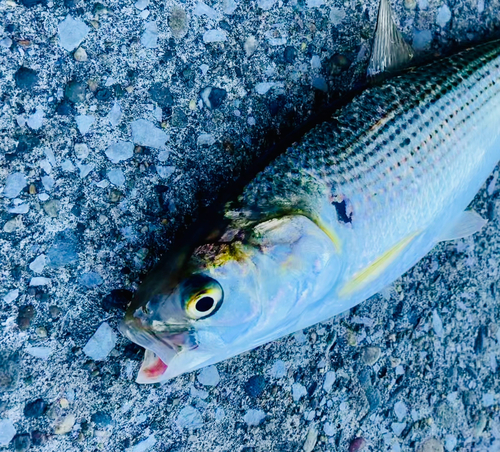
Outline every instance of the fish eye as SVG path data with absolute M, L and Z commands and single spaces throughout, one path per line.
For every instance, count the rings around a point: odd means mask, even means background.
M 195 320 L 206 318 L 214 314 L 219 309 L 222 304 L 223 298 L 223 290 L 219 283 L 214 279 L 204 275 L 195 275 L 184 283 L 183 292 L 183 298 L 186 312 L 188 316 Z

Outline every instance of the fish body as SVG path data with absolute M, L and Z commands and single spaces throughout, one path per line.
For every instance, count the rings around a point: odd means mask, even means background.
M 484 220 L 465 209 L 500 159 L 500 41 L 472 48 L 426 66 L 410 70 L 381 84 L 368 88 L 275 159 L 248 184 L 237 198 L 223 206 L 223 220 L 213 230 L 173 252 L 139 292 L 136 304 L 131 306 L 120 329 L 126 336 L 147 349 L 137 382 L 157 382 L 225 359 L 343 312 L 378 292 L 414 265 L 440 241 L 462 237 L 477 231 L 484 225 Z

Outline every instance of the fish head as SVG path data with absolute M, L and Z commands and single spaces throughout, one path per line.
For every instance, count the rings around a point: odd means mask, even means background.
M 160 382 L 223 360 L 295 331 L 310 324 L 309 308 L 327 294 L 335 282 L 339 269 L 338 251 L 327 235 L 310 220 L 299 215 L 262 222 L 253 228 L 244 240 L 235 239 L 228 243 L 220 242 L 205 244 L 196 248 L 185 260 L 180 271 L 164 270 L 163 277 L 173 280 L 159 291 L 141 295 L 145 302 L 138 308 L 130 308 L 120 328 L 123 334 L 146 349 L 146 354 L 137 379 L 139 383 Z M 162 277 L 160 270 L 153 277 Z

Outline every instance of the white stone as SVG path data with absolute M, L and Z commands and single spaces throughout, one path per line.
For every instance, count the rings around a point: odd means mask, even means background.
M 181 428 L 188 428 L 195 429 L 199 428 L 203 426 L 203 420 L 199 411 L 191 406 L 187 406 L 180 410 L 176 420 L 176 424 Z
M 165 179 L 172 175 L 175 170 L 175 167 L 173 166 L 164 166 L 156 165 L 156 169 L 157 173 L 160 177 Z
M 207 386 L 217 386 L 220 380 L 220 377 L 217 368 L 214 366 L 210 366 L 202 369 L 198 376 L 198 380 L 202 385 Z
M 11 174 L 7 177 L 6 182 L 5 188 L 2 194 L 8 198 L 16 198 L 26 185 L 26 179 L 24 175 L 19 172 Z
M 345 10 L 334 7 L 332 7 L 330 11 L 330 15 L 329 16 L 330 20 L 334 26 L 338 26 L 342 23 L 346 16 Z
M 432 313 L 432 321 L 433 329 L 437 337 L 442 338 L 444 337 L 444 331 L 442 321 L 437 311 L 437 310 L 434 309 Z
M 33 286 L 34 287 L 39 286 L 43 286 L 49 284 L 51 280 L 50 278 L 42 277 L 32 277 L 30 281 L 29 286 Z
M 87 145 L 84 143 L 76 143 L 74 147 L 75 153 L 78 159 L 83 160 L 88 157 L 89 153 L 89 149 Z
M 483 407 L 490 407 L 496 404 L 496 396 L 495 394 L 487 393 L 482 396 L 482 403 Z
M 329 436 L 334 436 L 337 430 L 333 424 L 329 422 L 326 422 L 323 427 L 323 429 L 326 435 Z
M 83 352 L 89 357 L 95 361 L 105 360 L 110 352 L 112 351 L 115 346 L 117 339 L 117 335 L 109 325 L 106 322 L 102 323 L 83 349 Z
M 402 422 L 400 423 L 393 423 L 391 424 L 391 428 L 396 436 L 400 436 L 403 431 L 407 425 L 406 422 Z
M 200 146 L 209 146 L 215 143 L 215 139 L 212 134 L 204 133 L 203 133 L 198 136 L 197 141 L 197 145 Z
M 292 386 L 292 395 L 293 399 L 295 402 L 299 401 L 301 397 L 307 395 L 307 391 L 305 387 L 302 384 L 298 383 L 294 383 Z
M 444 28 L 451 18 L 451 12 L 449 8 L 445 3 L 444 5 L 443 5 L 439 8 L 438 13 L 436 17 L 436 23 L 442 28 Z
M 117 142 L 113 142 L 109 144 L 108 148 L 105 153 L 108 158 L 114 163 L 118 163 L 122 161 L 130 159 L 133 155 L 134 146 L 133 143 L 124 141 L 119 141 Z
M 320 69 L 321 67 L 321 60 L 319 56 L 317 55 L 313 55 L 311 59 L 311 68 L 314 69 Z
M 17 289 L 16 289 L 9 291 L 3 298 L 3 299 L 6 303 L 10 303 L 18 298 L 19 294 L 19 290 Z
M 272 366 L 270 370 L 269 371 L 269 375 L 273 378 L 283 378 L 287 373 L 286 365 L 284 361 L 280 360 L 277 360 Z
M 336 379 L 336 375 L 335 371 L 328 371 L 327 373 L 326 371 L 323 387 L 324 391 L 328 393 L 330 392 L 334 383 Z
M 217 422 L 221 422 L 224 418 L 225 416 L 225 412 L 223 408 L 219 407 L 218 407 L 215 412 L 215 419 Z
M 215 20 L 220 20 L 222 16 L 222 15 L 212 8 L 203 2 L 198 2 L 194 9 L 193 13 L 198 16 L 206 15 L 209 18 Z
M 226 31 L 218 29 L 213 29 L 205 32 L 203 36 L 203 40 L 205 43 L 218 42 L 222 42 L 227 41 L 227 35 Z
M 206 64 L 202 64 L 199 66 L 201 73 L 202 71 L 202 75 L 206 75 L 209 69 L 209 66 Z
M 46 255 L 42 254 L 36 258 L 33 262 L 29 264 L 29 267 L 33 272 L 38 273 L 42 273 L 46 263 Z
M 280 88 L 284 86 L 283 83 L 279 82 L 260 82 L 262 83 L 258 83 L 255 87 L 255 90 L 257 93 L 262 95 L 267 93 L 271 88 L 276 88 L 276 87 Z
M 0 446 L 6 446 L 9 444 L 16 434 L 16 430 L 11 420 L 9 419 L 3 419 L 1 420 L 0 421 Z
M 163 162 L 167 161 L 170 153 L 170 152 L 166 150 L 164 151 L 159 152 L 158 156 L 158 160 L 161 162 Z
M 403 421 L 407 414 L 407 407 L 405 403 L 401 401 L 399 401 L 395 403 L 394 407 L 394 411 L 399 421 Z
M 451 434 L 449 434 L 445 436 L 445 447 L 446 451 L 450 452 L 454 450 L 456 446 L 458 441 L 456 436 Z
M 27 124 L 31 129 L 36 130 L 40 129 L 43 125 L 44 113 L 42 107 L 38 106 L 37 105 L 35 112 L 31 115 L 29 116 L 27 120 Z
M 0 46 L 6 48 L 10 48 L 10 45 L 11 47 L 13 40 L 8 37 L 7 37 L 0 40 Z
M 276 2 L 276 0 L 257 0 L 257 3 L 260 8 L 264 10 L 268 10 L 272 8 Z
M 107 174 L 107 176 L 109 180 L 113 185 L 121 187 L 124 183 L 125 181 L 125 177 L 122 170 L 120 169 L 111 169 Z
M 90 29 L 84 22 L 79 19 L 73 19 L 69 14 L 58 26 L 58 32 L 59 42 L 61 46 L 67 51 L 71 51 L 77 48 L 80 44 L 86 37 Z
M 21 203 L 21 204 L 16 205 L 13 207 L 7 209 L 8 212 L 14 214 L 24 214 L 28 213 L 29 209 L 29 204 L 25 203 Z
M 169 139 L 169 135 L 160 129 L 156 127 L 150 122 L 144 119 L 140 119 L 131 123 L 132 135 L 133 141 L 138 145 L 160 149 L 165 149 L 165 144 Z
M 238 6 L 235 0 L 221 0 L 221 5 L 223 13 L 227 15 L 232 15 Z
M 49 195 L 45 193 L 41 193 L 38 195 L 38 199 L 43 202 L 47 201 L 49 199 Z
M 94 169 L 95 165 L 94 163 L 84 164 L 77 162 L 77 165 L 76 165 L 80 172 L 80 178 L 84 178 Z
M 64 171 L 68 172 L 72 172 L 76 169 L 75 168 L 73 164 L 69 159 L 65 159 L 61 164 L 61 169 Z
M 79 130 L 82 135 L 84 135 L 88 132 L 95 121 L 95 117 L 91 115 L 80 115 L 75 117 L 76 122 Z
M 156 439 L 154 434 L 150 434 L 147 439 L 144 440 L 138 443 L 134 446 L 125 450 L 128 452 L 145 452 L 149 450 L 155 445 L 157 440 Z
M 244 48 L 245 52 L 248 57 L 252 55 L 256 50 L 258 46 L 259 42 L 255 37 L 256 36 L 248 36 L 244 44 Z
M 249 409 L 246 413 L 243 418 L 246 423 L 250 426 L 254 426 L 259 425 L 266 416 L 266 414 L 261 410 L 253 409 Z
M 429 30 L 415 30 L 413 37 L 413 46 L 415 50 L 421 51 L 426 50 L 429 48 L 432 41 L 432 32 Z
M 48 159 L 42 159 L 39 164 L 42 169 L 48 174 L 50 174 L 52 169 L 52 167 Z
M 314 8 L 322 6 L 326 3 L 325 2 L 324 0 L 307 0 L 306 5 L 309 8 Z
M 149 6 L 150 2 L 150 0 L 139 0 L 135 3 L 135 7 L 141 11 L 145 9 Z
M 148 49 L 152 49 L 157 47 L 158 43 L 158 29 L 156 21 L 149 21 L 151 22 L 146 22 L 144 26 L 145 30 L 141 38 L 141 44 Z
M 44 185 L 45 190 L 50 191 L 53 189 L 55 183 L 54 179 L 50 176 L 43 176 L 41 179 L 43 187 Z
M 114 127 L 116 127 L 119 123 L 122 117 L 122 113 L 120 105 L 116 100 L 107 116 L 107 121 Z
M 24 350 L 31 356 L 45 360 L 49 358 L 52 353 L 52 349 L 49 347 L 39 347 L 29 346 Z

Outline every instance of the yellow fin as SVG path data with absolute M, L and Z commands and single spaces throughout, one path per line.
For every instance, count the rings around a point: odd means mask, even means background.
M 340 254 L 342 248 L 342 244 L 340 238 L 334 229 L 321 220 L 318 216 L 314 216 L 309 218 L 325 233 L 334 245 Z
M 339 292 L 339 296 L 346 296 L 363 288 L 367 284 L 379 277 L 387 268 L 406 248 L 419 233 L 418 231 L 406 237 L 391 248 L 367 267 L 355 274 L 353 278 L 345 284 L 343 288 Z

